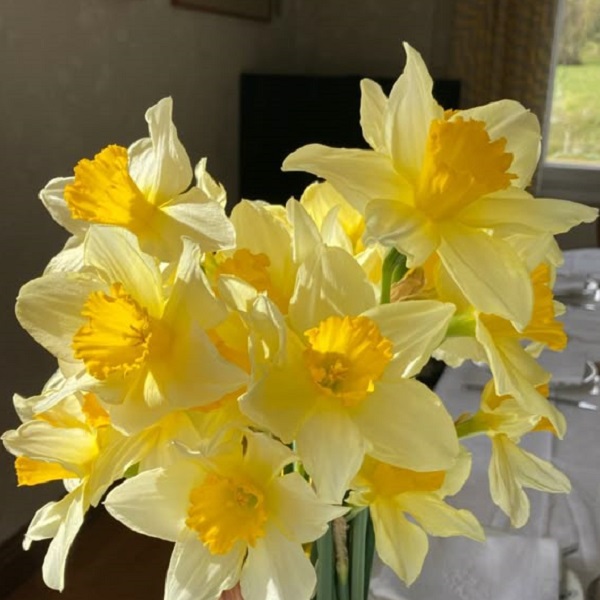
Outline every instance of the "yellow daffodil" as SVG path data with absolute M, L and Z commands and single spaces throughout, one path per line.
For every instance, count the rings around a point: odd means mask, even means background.
M 459 453 L 453 423 L 440 400 L 422 384 L 409 378 L 418 373 L 444 335 L 453 311 L 453 306 L 432 301 L 397 303 L 377 307 L 373 290 L 362 269 L 351 255 L 338 248 L 321 247 L 315 250 L 313 258 L 301 265 L 286 324 L 274 305 L 263 296 L 258 297 L 251 312 L 253 377 L 247 393 L 241 399 L 241 410 L 254 421 L 270 430 L 287 444 L 295 440 L 297 450 L 320 495 L 329 501 L 339 502 L 360 465 L 367 451 L 379 459 L 419 471 L 450 468 Z
M 111 417 L 117 426 L 127 431 L 139 431 L 174 410 L 211 404 L 245 385 L 246 375 L 241 369 L 221 357 L 206 331 L 216 326 L 228 313 L 209 289 L 200 267 L 198 247 L 187 240 L 173 278 L 168 271 L 161 271 L 155 260 L 140 251 L 135 237 L 124 229 L 112 227 L 96 227 L 89 230 L 86 237 L 84 258 L 85 270 L 78 273 L 49 273 L 25 285 L 19 295 L 16 311 L 21 323 L 39 343 L 56 356 L 67 379 L 63 385 L 46 393 L 37 406 L 37 411 L 45 410 L 68 394 L 77 391 L 95 391 L 110 407 Z
M 479 541 L 484 541 L 484 533 L 476 518 L 469 511 L 457 509 L 445 503 L 443 498 L 458 492 L 467 478 L 470 468 L 470 456 L 464 449 L 453 469 L 418 472 L 387 464 L 367 456 L 359 473 L 354 480 L 349 500 L 352 505 L 369 507 L 374 527 L 376 548 L 379 556 L 408 586 L 418 577 L 428 550 L 427 534 L 442 537 L 462 535 Z
M 505 238 L 514 233 L 525 232 L 541 235 L 561 233 L 582 222 L 595 221 L 597 209 L 565 201 L 533 198 L 525 191 L 539 158 L 540 132 L 536 117 L 515 101 L 503 100 L 469 110 L 445 112 L 432 97 L 432 80 L 419 54 L 406 43 L 407 65 L 387 98 L 377 84 L 369 80 L 362 81 L 361 123 L 364 137 L 373 150 L 335 149 L 315 144 L 303 147 L 289 156 L 282 167 L 287 170 L 306 170 L 326 179 L 365 216 L 367 236 L 406 255 L 410 267 L 422 265 L 433 254 L 439 256 L 449 274 L 472 304 L 480 311 L 500 316 L 523 327 L 530 321 L 532 306 L 532 292 L 525 264 Z
M 192 167 L 172 121 L 172 98 L 164 98 L 145 113 L 151 137 L 138 140 L 128 148 L 116 145 L 107 146 L 91 160 L 83 159 L 75 168 L 75 177 L 52 179 L 40 193 L 40 198 L 54 219 L 76 237 L 68 241 L 64 254 L 59 255 L 50 265 L 50 271 L 71 268 L 80 262 L 82 236 L 91 224 L 106 224 L 124 227 L 136 235 L 143 250 L 163 260 L 176 260 L 182 249 L 181 237 L 186 236 L 198 243 L 205 252 L 232 246 L 234 242 L 233 228 L 225 215 L 222 188 L 207 174 L 204 160 L 197 168 L 198 185 L 192 185 Z
M 305 480 L 297 473 L 282 474 L 284 466 L 294 460 L 294 455 L 283 445 L 261 434 L 249 434 L 235 451 L 213 456 L 208 460 L 182 460 L 166 468 L 147 471 L 129 479 L 111 492 L 104 502 L 110 513 L 134 531 L 175 542 L 167 575 L 164 600 L 192 598 L 199 600 L 217 600 L 223 591 L 233 588 L 239 583 L 244 600 L 267 600 L 274 597 L 309 600 L 314 590 L 317 576 L 301 545 L 315 540 L 326 531 L 328 521 L 342 515 L 348 509 L 328 505 L 319 500 Z
M 527 496 L 522 488 L 531 488 L 550 493 L 566 493 L 570 491 L 570 484 L 566 476 L 548 462 L 519 447 L 522 436 L 533 431 L 545 430 L 557 433 L 552 424 L 545 418 L 526 412 L 519 401 L 510 396 L 498 396 L 494 390 L 493 382 L 489 381 L 483 392 L 480 411 L 471 417 L 463 417 L 457 424 L 459 435 L 466 436 L 484 432 L 491 439 L 492 453 L 488 471 L 492 500 L 509 516 L 513 527 L 521 527 L 528 521 L 530 509 Z
M 90 506 L 96 506 L 110 485 L 122 477 L 127 468 L 140 460 L 144 446 L 140 439 L 127 438 L 112 427 L 107 413 L 91 393 L 81 397 L 69 396 L 50 409 L 25 422 L 17 429 L 3 433 L 2 441 L 9 452 L 16 456 L 15 466 L 19 485 L 30 486 L 63 479 L 68 492 L 61 500 L 48 503 L 37 511 L 25 535 L 24 548 L 28 549 L 33 541 L 51 538 L 43 566 L 43 579 L 51 589 L 62 590 L 64 586 L 65 566 L 69 550 L 83 522 L 84 516 Z M 18 397 L 14 400 L 19 413 L 30 412 L 31 406 L 23 399 Z

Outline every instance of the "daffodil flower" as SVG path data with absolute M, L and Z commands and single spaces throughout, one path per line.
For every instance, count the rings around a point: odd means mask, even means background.
M 28 550 L 33 541 L 52 538 L 43 565 L 43 577 L 47 586 L 60 591 L 64 586 L 66 559 L 71 546 L 83 522 L 84 516 L 90 506 L 96 506 L 110 485 L 122 477 L 127 468 L 140 460 L 144 447 L 143 439 L 126 437 L 111 426 L 109 416 L 91 393 L 83 397 L 69 396 L 52 408 L 26 421 L 17 429 L 3 433 L 2 441 L 7 450 L 17 457 L 15 465 L 19 485 L 30 486 L 63 479 L 68 493 L 60 500 L 48 503 L 37 511 L 25 535 L 24 548 Z M 23 398 L 15 397 L 16 410 L 21 414 L 30 413 L 31 408 Z
M 456 494 L 467 479 L 470 468 L 470 455 L 463 449 L 455 466 L 448 470 L 417 472 L 384 463 L 367 456 L 361 469 L 353 483 L 349 501 L 352 505 L 369 507 L 374 527 L 377 554 L 408 586 L 418 577 L 428 550 L 427 534 L 440 537 L 465 536 L 482 542 L 485 538 L 483 530 L 474 515 L 467 510 L 457 509 L 444 502 L 444 497 Z
M 49 270 L 73 270 L 81 261 L 81 245 L 85 232 L 91 224 L 106 224 L 124 227 L 136 235 L 144 251 L 164 260 L 175 260 L 182 251 L 181 236 L 187 236 L 202 246 L 203 251 L 212 251 L 232 246 L 234 241 L 233 229 L 225 214 L 222 188 L 206 173 L 205 160 L 196 169 L 197 185 L 192 185 L 192 167 L 172 121 L 172 98 L 164 98 L 146 112 L 150 136 L 139 140 L 128 148 L 116 145 L 107 146 L 91 160 L 83 159 L 75 168 L 75 177 L 52 179 L 40 193 L 40 198 L 54 219 L 73 235 L 62 253 L 51 262 Z
M 226 310 L 209 289 L 200 267 L 199 247 L 186 240 L 174 277 L 169 270 L 161 271 L 155 259 L 141 252 L 135 236 L 120 227 L 96 227 L 89 230 L 86 237 L 83 271 L 76 273 L 49 273 L 25 285 L 20 291 L 16 311 L 21 323 L 38 342 L 58 358 L 61 369 L 67 378 L 63 385 L 51 390 L 41 398 L 36 410 L 44 411 L 69 393 L 80 391 L 97 393 L 108 406 L 114 424 L 129 432 L 142 430 L 173 410 L 211 404 L 245 385 L 246 375 L 241 369 L 222 358 L 206 332 L 226 317 Z
M 217 600 L 223 591 L 234 588 L 239 582 L 244 600 L 265 600 L 276 598 L 310 599 L 316 583 L 315 571 L 301 545 L 318 539 L 327 530 L 327 522 L 347 512 L 347 508 L 330 506 L 319 500 L 307 482 L 297 473 L 282 474 L 284 466 L 296 459 L 288 448 L 264 435 L 249 433 L 237 451 L 212 456 L 209 460 L 184 459 L 166 468 L 147 471 L 127 480 L 108 495 L 104 505 L 113 516 L 135 531 L 175 543 L 166 579 L 165 600 Z
M 364 137 L 372 150 L 336 149 L 314 144 L 299 149 L 285 160 L 283 170 L 306 170 L 326 179 L 365 216 L 367 238 L 395 248 L 407 257 L 409 267 L 422 265 L 432 254 L 436 254 L 469 301 L 480 311 L 500 316 L 523 328 L 531 319 L 532 292 L 525 265 L 505 238 L 513 233 L 525 232 L 541 235 L 561 233 L 582 222 L 593 222 L 597 216 L 597 209 L 565 201 L 533 198 L 524 188 L 529 184 L 539 156 L 540 132 L 536 117 L 515 101 L 503 100 L 469 110 L 445 112 L 432 97 L 432 80 L 420 55 L 406 43 L 407 61 L 405 70 L 393 87 L 388 99 L 377 84 L 369 80 L 362 81 L 361 122 Z
M 350 254 L 338 248 L 321 247 L 315 250 L 313 257 L 301 266 L 286 323 L 273 304 L 265 296 L 258 297 L 251 312 L 253 376 L 248 391 L 240 399 L 242 411 L 260 425 L 269 429 L 287 444 L 295 440 L 297 450 L 320 495 L 331 502 L 339 502 L 367 452 L 396 465 L 421 471 L 450 468 L 458 455 L 458 445 L 452 421 L 438 397 L 411 377 L 418 373 L 443 338 L 454 309 L 451 305 L 430 301 L 377 306 L 373 289 L 360 266 Z
M 519 442 L 524 435 L 533 431 L 547 430 L 556 435 L 557 431 L 548 419 L 525 411 L 520 403 L 513 396 L 499 396 L 495 391 L 491 380 L 483 390 L 481 407 L 478 413 L 470 417 L 466 416 L 459 420 L 457 427 L 461 437 L 483 433 L 491 439 L 492 453 L 488 471 L 492 500 L 509 516 L 513 527 L 521 527 L 527 522 L 530 512 L 529 499 L 522 488 L 532 488 L 548 493 L 568 493 L 571 488 L 568 478 L 550 463 L 519 447 Z

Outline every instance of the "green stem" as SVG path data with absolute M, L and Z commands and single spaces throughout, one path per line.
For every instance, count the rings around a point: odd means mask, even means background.
M 366 574 L 366 558 L 365 554 L 366 546 L 366 537 L 369 515 L 368 509 L 365 509 L 355 516 L 351 523 L 351 555 L 350 582 L 351 600 L 366 600 L 365 588 Z
M 316 600 L 336 600 L 335 583 L 334 551 L 331 525 L 325 534 L 316 542 L 317 550 L 317 558 L 316 565 L 317 581 Z
M 375 548 L 375 540 L 373 523 L 369 513 L 367 521 L 367 525 L 365 549 L 365 576 L 364 597 L 368 599 L 368 593 L 369 589 L 374 556 Z

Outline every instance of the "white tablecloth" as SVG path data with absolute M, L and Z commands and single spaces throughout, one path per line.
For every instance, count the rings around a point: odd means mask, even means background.
M 571 479 L 572 491 L 569 495 L 556 495 L 527 490 L 531 503 L 530 521 L 520 530 L 511 529 L 508 518 L 492 503 L 489 493 L 487 472 L 490 455 L 490 441 L 484 436 L 464 441 L 473 453 L 472 474 L 462 491 L 451 502 L 456 505 L 471 510 L 484 526 L 491 528 L 492 532 L 510 532 L 521 539 L 514 548 L 531 548 L 529 554 L 516 552 L 522 559 L 516 563 L 503 561 L 506 578 L 520 578 L 526 578 L 520 598 L 534 598 L 526 592 L 531 581 L 538 582 L 544 561 L 558 569 L 557 556 L 551 549 L 553 539 L 555 548 L 563 549 L 576 543 L 579 549 L 565 558 L 566 563 L 579 577 L 584 586 L 600 572 L 600 410 L 594 412 L 573 406 L 560 404 L 568 423 L 568 432 L 562 441 L 542 432 L 530 434 L 524 438 L 522 446 L 544 459 L 551 461 Z M 484 598 L 489 596 L 473 594 L 482 581 L 493 581 L 494 575 L 489 573 L 489 567 L 505 549 L 506 541 L 496 541 L 482 551 L 490 556 L 481 558 L 479 580 L 476 571 L 470 570 L 471 585 L 437 596 L 428 587 L 428 581 L 439 587 L 444 577 L 452 579 L 452 568 L 444 557 L 455 555 L 462 548 L 466 559 L 474 542 L 450 540 L 432 540 L 433 554 L 426 562 L 420 581 L 409 590 L 396 581 L 397 598 L 434 600 Z M 583 355 L 591 360 L 600 361 L 600 311 L 568 308 L 563 320 L 571 341 L 565 358 Z M 478 410 L 480 391 L 465 389 L 464 385 L 472 364 L 459 369 L 446 369 L 436 389 L 453 416 Z M 561 271 L 564 277 L 584 276 L 590 273 L 600 273 L 600 248 L 565 252 L 565 264 Z M 394 588 L 384 568 L 376 580 Z M 553 581 L 544 579 L 549 591 L 556 585 L 558 573 Z M 496 599 L 508 597 L 500 594 L 500 586 L 497 593 L 488 597 Z M 535 595 L 536 600 L 552 596 L 541 592 Z M 384 600 L 394 596 L 379 595 Z

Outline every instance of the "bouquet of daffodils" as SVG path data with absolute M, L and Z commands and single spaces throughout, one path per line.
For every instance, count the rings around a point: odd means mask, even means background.
M 227 216 L 225 189 L 208 174 L 204 159 L 193 169 L 172 122 L 172 100 L 165 98 L 146 112 L 150 135 L 126 148 L 113 145 L 78 163 L 72 177 L 52 179 L 39 196 L 53 218 L 71 234 L 63 250 L 51 260 L 42 276 L 22 286 L 16 305 L 17 318 L 33 338 L 56 357 L 58 368 L 38 396 L 13 398 L 22 424 L 1 438 L 14 457 L 19 486 L 63 480 L 67 494 L 37 510 L 23 543 L 51 538 L 42 573 L 48 587 L 63 590 L 67 555 L 88 510 L 103 501 L 110 514 L 135 531 L 174 542 L 165 588 L 165 600 L 211 600 L 231 596 L 252 600 L 365 600 L 373 552 L 409 585 L 418 576 L 428 549 L 428 536 L 464 536 L 483 541 L 483 529 L 472 514 L 447 503 L 469 477 L 471 455 L 460 443 L 466 436 L 487 435 L 492 447 L 489 476 L 491 498 L 519 528 L 530 515 L 524 487 L 567 493 L 570 483 L 555 467 L 519 447 L 522 436 L 543 428 L 562 438 L 566 420 L 547 398 L 549 375 L 534 359 L 545 348 L 560 350 L 567 344 L 551 289 L 561 254 L 553 236 L 597 217 L 596 209 L 561 200 L 535 199 L 526 191 L 539 157 L 540 133 L 537 118 L 515 101 L 506 100 L 463 111 L 444 111 L 431 96 L 432 81 L 419 54 L 407 45 L 407 66 L 387 98 L 375 82 L 363 80 L 360 122 L 370 149 L 337 149 L 313 144 L 297 150 L 284 161 L 284 170 L 307 170 L 322 179 L 284 207 L 242 199 Z M 454 367 L 467 359 L 486 362 L 492 375 L 477 407 L 454 422 L 440 398 L 415 378 L 433 355 Z

